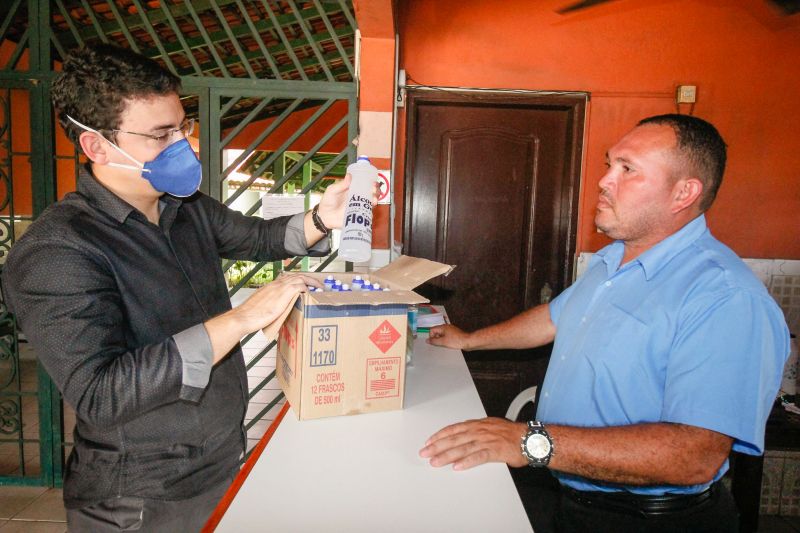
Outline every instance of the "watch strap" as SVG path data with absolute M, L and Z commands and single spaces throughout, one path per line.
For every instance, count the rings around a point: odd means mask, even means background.
M 534 420 L 527 421 L 528 430 L 521 440 L 521 447 L 522 453 L 528 462 L 529 466 L 534 467 L 547 467 L 555 451 L 553 441 L 549 433 L 542 422 Z M 529 454 L 526 447 L 527 441 L 531 436 L 537 434 L 545 437 L 549 443 L 549 452 L 546 457 L 540 458 L 534 457 Z

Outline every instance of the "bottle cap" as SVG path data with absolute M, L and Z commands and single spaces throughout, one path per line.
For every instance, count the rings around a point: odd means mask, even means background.
M 347 291 L 351 291 L 350 286 L 350 285 L 345 283 L 341 285 L 341 290 L 342 292 Z
M 357 161 L 359 161 L 364 160 L 368 162 L 370 161 L 368 157 L 366 156 L 358 156 Z
M 376 283 L 372 285 L 372 289 L 373 291 L 377 291 L 381 290 L 381 286 L 380 283 Z

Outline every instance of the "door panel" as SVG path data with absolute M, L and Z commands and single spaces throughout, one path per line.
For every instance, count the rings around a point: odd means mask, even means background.
M 527 249 L 530 204 L 529 195 L 535 181 L 534 170 L 538 140 L 531 135 L 515 136 L 512 130 L 478 128 L 443 132 L 442 153 L 439 198 L 437 254 L 443 263 L 460 265 L 452 274 L 441 281 L 441 286 L 458 297 L 458 305 L 451 304 L 450 316 L 455 323 L 471 330 L 490 325 L 489 320 L 509 318 L 514 310 L 522 309 L 525 299 L 525 291 L 519 288 L 528 286 Z M 498 179 L 484 180 L 486 165 L 482 156 L 487 153 L 494 154 L 491 175 Z M 485 307 L 494 310 L 490 315 L 474 311 Z M 509 259 L 498 266 L 498 257 Z M 476 243 L 475 237 L 486 237 Z
M 423 91 L 409 93 L 409 115 L 406 188 L 405 251 L 409 254 L 458 266 L 448 277 L 439 277 L 419 289 L 435 303 L 444 304 L 453 323 L 470 331 L 504 320 L 539 303 L 545 285 L 556 295 L 570 282 L 573 263 L 584 102 L 582 97 L 542 97 L 461 93 L 429 94 Z M 465 354 L 489 414 L 501 414 L 518 391 L 542 380 L 550 349 L 536 350 L 506 350 Z

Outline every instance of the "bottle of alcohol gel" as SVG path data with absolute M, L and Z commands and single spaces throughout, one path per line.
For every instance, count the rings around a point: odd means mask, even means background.
M 352 178 L 342 226 L 340 246 L 338 256 L 345 261 L 360 262 L 368 261 L 371 256 L 372 230 L 372 196 L 374 184 L 378 179 L 378 171 L 369 161 L 368 157 L 360 156 L 356 162 L 348 166 L 347 172 L 351 174 Z

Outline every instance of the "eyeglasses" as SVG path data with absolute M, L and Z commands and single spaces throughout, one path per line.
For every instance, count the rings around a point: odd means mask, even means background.
M 123 130 L 109 130 L 112 134 L 123 133 L 145 137 L 154 141 L 160 145 L 166 145 L 177 133 L 181 133 L 183 137 L 187 137 L 192 134 L 195 124 L 195 119 L 191 118 L 183 121 L 183 123 L 177 128 L 164 130 L 163 133 L 157 134 L 151 134 L 127 131 Z

